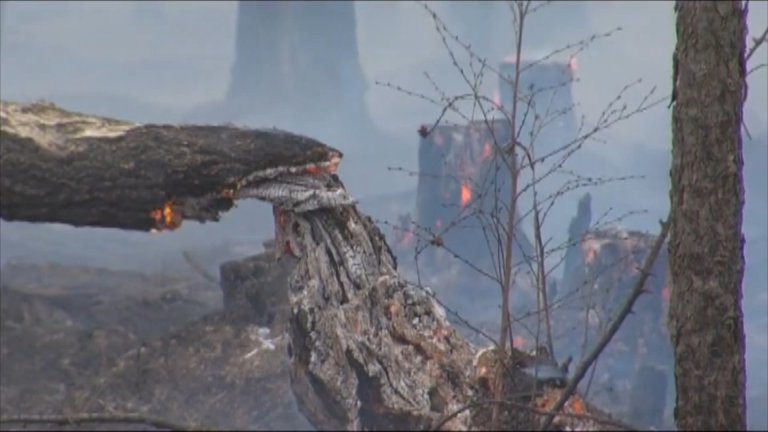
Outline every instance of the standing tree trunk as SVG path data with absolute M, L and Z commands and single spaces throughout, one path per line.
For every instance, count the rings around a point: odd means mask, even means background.
M 241 112 L 261 109 L 269 113 L 277 112 L 284 116 L 342 122 L 345 118 L 356 124 L 369 121 L 364 97 L 367 89 L 367 83 L 360 63 L 357 45 L 355 3 L 346 1 L 307 2 L 303 1 L 240 1 L 238 7 L 235 59 L 227 100 Z M 343 118 L 328 117 L 329 113 L 344 112 Z
M 677 45 L 674 56 L 673 141 L 670 194 L 672 215 L 669 255 L 672 287 L 669 310 L 669 326 L 675 357 L 676 398 L 675 419 L 679 430 L 745 430 L 745 341 L 741 303 L 744 266 L 742 224 L 742 210 L 744 203 L 742 140 L 741 135 L 742 111 L 745 94 L 745 69 L 746 9 L 741 2 L 678 2 L 676 6 Z

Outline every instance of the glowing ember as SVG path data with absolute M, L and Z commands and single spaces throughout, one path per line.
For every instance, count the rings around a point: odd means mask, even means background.
M 163 212 L 164 221 L 166 226 L 171 226 L 173 222 L 173 211 L 172 207 L 170 203 L 166 203 L 164 207 Z
M 466 206 L 470 201 L 472 197 L 472 193 L 470 188 L 467 184 L 463 184 L 461 185 L 460 194 L 460 203 L 462 207 L 466 207 Z
M 581 399 L 577 397 L 571 398 L 566 406 L 568 411 L 573 414 L 584 414 L 585 410 L 584 405 Z
M 165 202 L 163 209 L 155 209 L 150 212 L 150 216 L 154 221 L 157 229 L 166 229 L 173 230 L 177 228 L 181 225 L 182 219 L 181 215 L 174 212 L 173 207 L 171 202 Z
M 483 146 L 483 152 L 482 150 L 481 160 L 487 160 L 491 155 L 491 145 L 490 141 L 486 141 Z

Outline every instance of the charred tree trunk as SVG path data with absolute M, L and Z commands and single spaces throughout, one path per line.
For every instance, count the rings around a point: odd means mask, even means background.
M 670 332 L 674 348 L 677 396 L 675 414 L 677 426 L 680 430 L 745 430 L 745 340 L 741 302 L 744 265 L 742 225 L 744 198 L 741 126 L 745 87 L 746 8 L 739 2 L 677 2 L 677 44 L 674 56 L 675 72 L 674 81 L 673 141 L 670 195 L 672 218 L 669 252 L 672 285 L 669 315 Z
M 236 47 L 236 59 L 232 69 L 232 77 L 227 99 L 241 110 L 251 111 L 263 107 L 287 115 L 327 119 L 328 113 L 342 108 L 352 114 L 368 116 L 364 98 L 368 86 L 358 56 L 355 9 L 354 2 L 340 1 L 315 2 L 293 1 L 240 1 L 238 8 Z M 329 104 L 338 104 L 335 110 L 328 110 Z
M 0 106 L 0 217 L 9 221 L 49 222 L 148 231 L 152 230 L 175 229 L 184 220 L 217 221 L 220 212 L 230 209 L 240 187 L 260 177 L 268 177 L 281 170 L 326 161 L 341 153 L 309 138 L 273 130 L 247 130 L 224 126 L 196 126 L 142 125 L 98 117 L 67 112 L 47 103 L 19 104 L 3 101 Z

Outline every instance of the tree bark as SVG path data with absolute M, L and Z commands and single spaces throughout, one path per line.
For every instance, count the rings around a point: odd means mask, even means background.
M 65 111 L 47 103 L 23 104 L 3 102 L 0 108 L 2 124 L 0 135 L 0 216 L 7 221 L 55 222 L 81 226 L 111 227 L 131 230 L 174 229 L 185 219 L 201 221 L 217 221 L 220 213 L 233 207 L 233 196 L 243 179 L 272 170 L 322 162 L 341 153 L 312 139 L 275 130 L 248 130 L 227 126 L 196 126 L 142 125 Z
M 672 215 L 669 255 L 672 286 L 668 322 L 675 355 L 676 401 L 675 418 L 679 430 L 745 430 L 745 339 L 741 303 L 744 266 L 742 224 L 744 198 L 741 126 L 745 87 L 746 8 L 739 2 L 679 2 L 675 6 L 677 13 L 677 44 L 674 56 L 673 135 L 670 200 Z

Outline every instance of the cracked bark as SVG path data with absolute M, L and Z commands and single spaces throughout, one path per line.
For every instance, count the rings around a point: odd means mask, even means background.
M 671 292 L 668 323 L 674 349 L 677 396 L 675 412 L 677 427 L 681 430 L 745 430 L 745 339 L 741 306 L 744 263 L 742 225 L 742 212 L 744 201 L 741 125 L 745 86 L 746 7 L 740 2 L 678 2 L 675 7 L 677 14 L 677 44 L 674 56 L 675 69 L 671 182 L 670 196 L 672 213 L 669 249 Z

